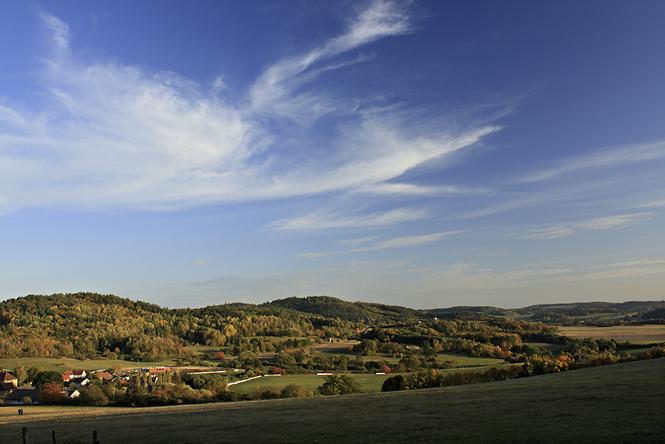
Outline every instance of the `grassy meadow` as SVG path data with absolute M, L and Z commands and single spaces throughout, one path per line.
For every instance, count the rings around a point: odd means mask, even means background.
M 584 326 L 564 327 L 560 327 L 557 333 L 563 336 L 578 338 L 613 339 L 618 342 L 630 342 L 634 344 L 645 344 L 665 342 L 665 325 L 649 324 L 644 325 L 628 325 L 624 326 L 620 325 L 606 327 Z
M 58 441 L 73 440 L 91 442 L 93 429 L 98 431 L 100 441 L 106 444 L 119 443 L 163 444 L 168 443 L 378 443 L 507 443 L 524 442 L 535 443 L 574 442 L 597 443 L 660 443 L 665 433 L 665 359 L 655 359 L 490 383 L 414 391 L 229 403 L 147 408 L 117 408 L 26 406 L 24 416 L 17 416 L 15 407 L 0 407 L 0 435 L 4 444 L 22 443 L 22 427 L 28 427 L 30 444 L 51 444 L 51 431 L 55 430 Z

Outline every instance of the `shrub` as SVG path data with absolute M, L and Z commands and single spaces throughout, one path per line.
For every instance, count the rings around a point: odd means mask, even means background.
M 349 376 L 345 375 L 337 376 L 339 375 L 331 375 L 326 377 L 324 383 L 316 389 L 322 394 L 327 395 L 348 394 L 361 392 L 361 386 L 357 381 Z

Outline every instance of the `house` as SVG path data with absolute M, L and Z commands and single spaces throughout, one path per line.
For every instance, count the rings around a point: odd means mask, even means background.
M 94 375 L 100 378 L 104 381 L 110 381 L 113 377 L 109 372 L 103 371 L 99 371 L 101 372 L 96 372 Z
M 86 370 L 68 370 L 62 373 L 64 382 L 68 382 L 73 379 L 81 378 L 85 378 L 87 375 L 85 371 Z
M 0 385 L 3 391 L 11 391 L 16 388 L 18 383 L 18 379 L 7 371 L 2 371 L 0 374 Z
M 76 377 L 78 378 L 73 378 L 69 380 L 70 383 L 74 383 L 74 384 L 76 388 L 80 388 L 82 386 L 86 386 L 90 384 L 91 380 L 85 377 Z
M 32 404 L 38 404 L 39 399 L 40 391 L 39 389 L 21 388 L 12 391 L 4 400 L 4 404 L 14 405 L 18 405 L 25 404 L 24 399 L 29 398 Z
M 71 399 L 76 398 L 80 396 L 80 392 L 78 390 L 74 389 L 64 389 L 62 393 Z

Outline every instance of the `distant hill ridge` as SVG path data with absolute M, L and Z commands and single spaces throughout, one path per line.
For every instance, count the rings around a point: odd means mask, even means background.
M 315 336 L 330 337 L 348 334 L 374 326 L 416 322 L 434 318 L 482 321 L 491 317 L 505 317 L 554 325 L 600 325 L 620 322 L 665 323 L 665 301 L 637 301 L 618 303 L 599 302 L 566 304 L 543 304 L 517 309 L 463 306 L 440 309 L 424 310 L 369 302 L 351 302 L 328 296 L 290 297 L 260 304 L 232 303 L 197 308 L 171 309 L 150 303 L 95 293 L 74 293 L 76 294 L 30 295 L 0 302 L 0 355 L 7 358 L 34 356 L 47 357 L 68 356 L 79 357 L 102 356 L 112 359 L 122 356 L 151 362 L 165 357 L 182 355 L 189 344 L 199 344 L 218 347 L 228 347 L 259 336 L 300 337 Z
M 352 302 L 329 296 L 289 297 L 259 304 L 243 303 L 228 303 L 197 308 L 171 309 L 143 301 L 135 301 L 110 294 L 81 292 L 70 294 L 30 295 L 0 302 L 0 326 L 10 324 L 14 312 L 44 316 L 58 307 L 69 309 L 76 307 L 76 312 L 82 315 L 89 311 L 98 317 L 100 313 L 114 313 L 121 316 L 129 310 L 134 317 L 139 313 L 147 320 L 154 316 L 174 319 L 182 315 L 235 317 L 247 315 L 296 317 L 305 316 L 311 319 L 321 318 L 360 322 L 393 322 L 435 317 L 452 317 L 460 313 L 474 313 L 480 315 L 514 317 L 527 320 L 561 322 L 579 317 L 617 320 L 628 317 L 632 320 L 643 320 L 665 319 L 665 301 L 589 302 L 541 304 L 509 309 L 492 306 L 458 306 L 430 309 L 414 309 L 402 306 L 363 302 Z

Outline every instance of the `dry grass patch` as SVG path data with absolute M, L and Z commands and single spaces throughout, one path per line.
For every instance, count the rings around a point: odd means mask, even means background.
M 600 327 L 591 326 L 573 327 L 560 327 L 558 332 L 560 335 L 578 338 L 613 339 L 618 342 L 624 342 L 629 341 L 635 343 L 654 343 L 665 342 L 665 325 L 633 325 L 631 326 L 622 326 Z

